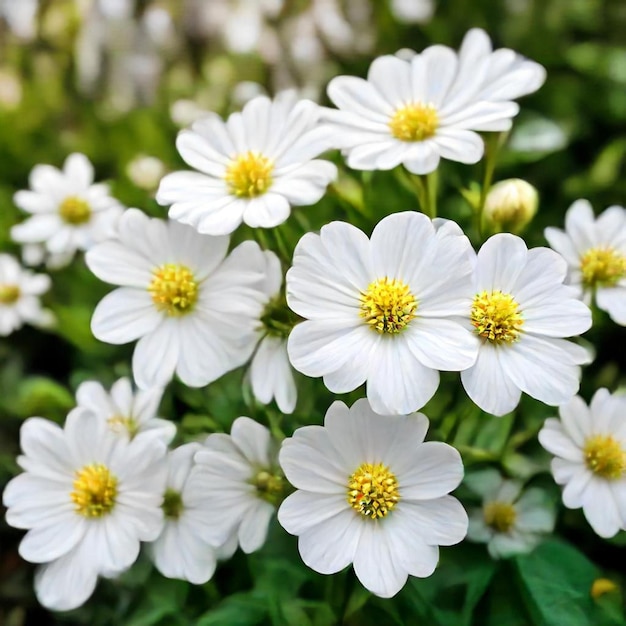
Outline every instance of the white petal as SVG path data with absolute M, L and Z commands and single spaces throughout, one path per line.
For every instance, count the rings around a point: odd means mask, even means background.
M 568 461 L 579 462 L 583 462 L 583 457 L 582 450 L 575 443 L 565 431 L 561 422 L 553 418 L 549 418 L 545 422 L 543 427 L 539 433 L 538 437 L 541 444 L 544 448 L 553 454 Z
M 265 542 L 270 520 L 276 510 L 272 505 L 257 498 L 253 506 L 250 507 L 242 520 L 238 530 L 238 538 L 241 549 L 244 553 L 249 554 L 261 548 Z
M 623 526 L 622 519 L 609 483 L 605 480 L 599 479 L 593 479 L 590 483 L 582 496 L 582 503 L 583 511 L 587 520 L 594 530 L 600 537 L 609 538 L 617 534 Z
M 499 290 L 505 293 L 510 293 L 516 281 L 518 276 L 525 266 L 528 252 L 524 240 L 514 235 L 504 233 L 492 236 L 484 243 L 478 253 L 476 273 L 476 284 L 479 291 L 485 290 L 490 291 Z
M 338 515 L 348 507 L 345 494 L 322 494 L 298 490 L 283 501 L 278 512 L 278 520 L 285 530 L 293 535 L 301 535 L 318 524 Z
M 135 347 L 132 360 L 134 377 L 137 384 L 141 389 L 148 389 L 154 387 L 164 387 L 170 380 L 175 370 L 179 355 L 180 346 L 175 319 L 167 319 L 152 332 L 141 337 Z

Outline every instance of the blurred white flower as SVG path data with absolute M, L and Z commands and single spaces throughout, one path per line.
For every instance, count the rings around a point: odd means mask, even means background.
M 128 177 L 136 186 L 149 191 L 156 190 L 161 179 L 164 175 L 166 171 L 164 163 L 159 159 L 153 156 L 143 155 L 138 155 L 127 164 L 126 173 Z
M 220 235 L 231 233 L 243 222 L 252 227 L 273 227 L 287 220 L 292 206 L 309 205 L 318 202 L 324 194 L 327 186 L 336 176 L 337 170 L 335 164 L 314 158 L 330 146 L 328 128 L 319 123 L 320 107 L 310 101 L 296 99 L 295 92 L 280 93 L 273 101 L 262 95 L 248 102 L 241 113 L 232 113 L 225 123 L 216 115 L 197 121 L 190 130 L 182 130 L 177 137 L 177 148 L 184 160 L 200 172 L 180 171 L 163 177 L 157 193 L 157 201 L 164 206 L 170 204 L 169 217 L 193 226 L 201 233 Z
M 51 282 L 49 276 L 42 274 L 36 274 L 22 267 L 15 258 L 7 254 L 0 254 L 0 336 L 7 336 L 27 323 L 41 327 L 50 327 L 54 322 L 54 317 L 48 309 L 42 309 L 39 297 L 50 289 Z
M 422 213 L 405 212 L 391 215 L 378 222 L 370 239 L 358 228 L 343 222 L 333 222 L 322 227 L 320 234 L 307 233 L 299 242 L 294 253 L 293 267 L 287 272 L 287 301 L 291 309 L 306 319 L 292 330 L 288 342 L 289 358 L 294 368 L 310 377 L 323 376 L 325 385 L 335 394 L 351 391 L 367 381 L 367 397 L 374 410 L 382 414 L 406 414 L 422 407 L 434 394 L 439 384 L 439 370 L 456 371 L 472 366 L 476 358 L 478 343 L 470 331 L 459 321 L 471 296 L 472 249 L 468 240 L 457 225 L 444 219 L 434 223 Z
M 32 215 L 25 221 L 11 228 L 11 239 L 22 244 L 43 244 L 50 255 L 72 255 L 78 250 L 87 250 L 95 243 L 114 236 L 122 208 L 117 200 L 110 196 L 108 186 L 102 183 L 94 184 L 94 167 L 84 155 L 75 152 L 66 158 L 62 171 L 50 165 L 38 165 L 33 168 L 29 177 L 30 190 L 18 191 L 14 196 L 14 202 L 18 207 Z
M 86 260 L 91 271 L 102 280 L 121 287 L 103 298 L 94 310 L 91 325 L 94 336 L 107 343 L 122 344 L 139 339 L 133 354 L 133 376 L 141 389 L 166 386 L 175 372 L 185 384 L 192 387 L 204 386 L 247 361 L 256 346 L 258 321 L 266 298 L 263 288 L 265 259 L 257 243 L 246 240 L 226 256 L 229 238 L 200 235 L 190 227 L 149 217 L 135 209 L 128 209 L 120 219 L 119 239 L 100 243 L 87 253 Z
M 434 0 L 391 0 L 391 10 L 394 16 L 399 22 L 412 23 L 426 23 L 430 21 L 435 11 L 435 4 Z
M 21 446 L 24 454 L 17 459 L 24 472 L 11 480 L 5 488 L 3 499 L 8 525 L 28 530 L 19 546 L 19 554 L 27 561 L 44 564 L 35 576 L 35 590 L 40 603 L 53 610 L 69 610 L 83 604 L 93 592 L 99 575 L 114 576 L 131 566 L 139 554 L 140 542 L 154 540 L 161 531 L 163 520 L 161 505 L 166 472 L 164 443 L 154 439 L 138 438 L 131 441 L 116 437 L 95 414 L 79 416 L 70 414 L 63 429 L 50 421 L 36 417 L 27 419 L 21 427 Z
M 496 469 L 486 469 L 467 475 L 463 483 L 483 498 L 482 506 L 478 509 L 469 509 L 469 517 L 468 540 L 486 544 L 490 555 L 495 559 L 504 558 L 532 551 L 542 539 L 542 535 L 551 533 L 554 529 L 556 514 L 555 504 L 544 490 L 537 488 L 523 490 L 520 482 L 513 480 L 505 480 Z
M 406 583 L 408 576 L 427 577 L 433 573 L 439 559 L 439 545 L 454 545 L 465 537 L 468 525 L 467 514 L 457 499 L 447 494 L 458 486 L 463 476 L 463 465 L 459 453 L 451 446 L 438 442 L 424 442 L 429 420 L 421 413 L 394 417 L 374 414 L 366 399 L 360 399 L 350 408 L 337 400 L 327 411 L 323 427 L 307 426 L 300 428 L 282 444 L 279 460 L 286 477 L 298 490 L 286 498 L 278 512 L 279 523 L 290 533 L 299 537 L 298 545 L 301 557 L 307 566 L 322 574 L 334 574 L 352 563 L 358 579 L 373 594 L 387 598 L 396 594 Z
M 512 411 L 519 403 L 522 392 L 549 405 L 558 405 L 569 401 L 578 390 L 581 373 L 580 365 L 592 360 L 585 348 L 565 339 L 586 332 L 591 326 L 591 312 L 577 297 L 576 290 L 563 284 L 567 266 L 560 256 L 547 248 L 527 249 L 524 240 L 512 234 L 498 234 L 489 238 L 478 252 L 474 276 L 474 297 L 470 304 L 469 319 L 481 342 L 476 363 L 461 373 L 462 384 L 472 401 L 485 411 L 500 416 Z
M 593 296 L 598 307 L 608 313 L 613 321 L 621 325 L 626 325 L 626 210 L 620 206 L 611 206 L 595 219 L 592 207 L 587 200 L 577 200 L 567 211 L 565 219 L 565 231 L 551 227 L 545 229 L 544 233 L 551 247 L 564 257 L 569 267 L 568 282 L 583 291 L 585 300 L 589 305 Z
M 564 505 L 571 509 L 582 508 L 587 520 L 597 534 L 604 538 L 612 537 L 621 530 L 626 530 L 626 418 L 626 397 L 609 393 L 607 389 L 602 388 L 595 393 L 588 407 L 579 395 L 559 407 L 560 419 L 548 418 L 539 434 L 540 445 L 556 457 L 552 460 L 551 469 L 556 483 L 564 486 L 562 496 Z
M 36 18 L 39 5 L 39 0 L 0 0 L 0 17 L 6 21 L 11 31 L 18 37 L 25 40 L 33 39 L 36 33 Z

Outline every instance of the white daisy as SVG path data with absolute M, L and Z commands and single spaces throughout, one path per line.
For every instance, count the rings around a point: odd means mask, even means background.
M 99 575 L 113 576 L 128 568 L 137 558 L 141 541 L 154 540 L 160 533 L 163 521 L 161 506 L 166 469 L 164 444 L 154 439 L 140 438 L 130 441 L 115 436 L 95 414 L 77 416 L 70 414 L 63 429 L 52 422 L 41 418 L 28 418 L 21 427 L 21 446 L 24 454 L 17 459 L 24 472 L 11 480 L 4 491 L 3 502 L 7 509 L 6 520 L 12 526 L 28 530 L 19 546 L 19 553 L 27 561 L 46 564 L 35 575 L 35 590 L 40 603 L 53 610 L 68 610 L 83 604 L 93 592 Z
M 295 249 L 293 267 L 287 272 L 287 301 L 292 310 L 306 319 L 292 330 L 288 342 L 289 358 L 294 368 L 311 377 L 323 376 L 325 385 L 334 393 L 349 392 L 367 381 L 367 397 L 377 413 L 406 414 L 423 406 L 434 395 L 439 383 L 439 370 L 461 370 L 474 364 L 479 344 L 459 318 L 466 312 L 466 303 L 471 296 L 471 245 L 455 223 L 444 220 L 434 223 L 422 213 L 405 212 L 391 215 L 380 221 L 369 240 L 363 232 L 348 223 L 333 222 L 323 227 L 320 234 L 305 234 Z
M 177 137 L 177 148 L 184 160 L 199 172 L 175 172 L 164 177 L 157 193 L 157 201 L 162 205 L 172 204 L 168 215 L 173 219 L 194 226 L 201 233 L 220 235 L 231 233 L 243 222 L 252 227 L 273 227 L 285 221 L 290 214 L 291 206 L 310 205 L 319 201 L 337 172 L 335 165 L 324 160 L 311 160 L 331 146 L 329 129 L 319 122 L 321 108 L 309 100 L 297 100 L 294 92 L 281 92 L 273 101 L 262 95 L 248 102 L 240 113 L 232 113 L 225 123 L 216 114 L 195 122 L 190 130 L 182 130 Z
M 306 565 L 321 574 L 333 574 L 353 563 L 356 575 L 367 589 L 380 597 L 392 597 L 403 587 L 409 575 L 424 577 L 431 575 L 437 565 L 440 545 L 452 545 L 461 541 L 467 533 L 468 518 L 460 502 L 447 494 L 458 486 L 464 476 L 460 454 L 448 444 L 437 442 L 424 442 L 429 420 L 423 415 L 417 414 L 392 418 L 375 414 L 365 399 L 360 399 L 350 409 L 341 402 L 334 402 L 326 414 L 324 426 L 307 426 L 296 430 L 293 436 L 283 442 L 279 459 L 287 479 L 298 489 L 281 504 L 278 515 L 279 522 L 289 533 L 297 535 L 300 554 Z
M 626 210 L 620 206 L 611 206 L 595 219 L 592 207 L 587 200 L 578 200 L 568 209 L 565 219 L 565 231 L 552 227 L 545 229 L 544 233 L 551 247 L 561 254 L 567 262 L 569 267 L 568 282 L 583 291 L 585 300 L 589 304 L 593 295 L 598 307 L 608 313 L 613 321 L 621 325 L 626 325 Z
M 39 297 L 50 289 L 51 282 L 49 276 L 42 274 L 36 274 L 22 267 L 15 258 L 7 254 L 0 254 L 0 336 L 7 336 L 27 323 L 37 326 L 47 327 L 53 323 L 54 319 L 50 310 L 42 309 Z
M 483 141 L 475 131 L 508 131 L 519 108 L 511 99 L 538 89 L 545 78 L 545 71 L 537 64 L 523 60 L 511 50 L 503 49 L 492 53 L 488 37 L 482 31 L 474 30 L 467 34 L 459 55 L 446 46 L 434 45 L 408 59 L 392 55 L 379 56 L 370 66 L 367 80 L 350 76 L 335 77 L 328 85 L 328 96 L 340 111 L 327 110 L 324 117 L 335 126 L 335 145 L 347 151 L 347 163 L 351 168 L 365 170 L 388 170 L 402 164 L 412 173 L 423 174 L 435 171 L 441 158 L 475 164 L 483 155 Z
M 611 395 L 604 387 L 595 393 L 589 406 L 577 395 L 570 402 L 559 407 L 560 419 L 548 418 L 539 434 L 540 445 L 556 457 L 552 460 L 551 471 L 557 484 L 564 485 L 562 497 L 564 505 L 571 509 L 582 508 L 586 519 L 598 535 L 605 538 L 613 537 L 620 530 L 626 530 L 626 418 L 626 396 Z
M 267 404 L 274 398 L 281 412 L 287 414 L 293 413 L 297 399 L 297 390 L 287 352 L 287 338 L 290 328 L 289 321 L 284 322 L 279 318 L 284 317 L 286 306 L 281 290 L 283 276 L 280 261 L 272 251 L 268 250 L 264 252 L 266 259 L 266 272 L 265 289 L 268 300 L 262 315 L 259 330 L 260 340 L 250 366 L 249 375 L 253 394 L 260 403 Z
M 187 481 L 188 489 L 203 494 L 202 502 L 198 499 L 198 510 L 206 525 L 207 537 L 214 545 L 222 545 L 235 533 L 241 548 L 245 553 L 251 553 L 261 548 L 265 541 L 269 523 L 282 496 L 285 487 L 283 477 L 277 463 L 275 445 L 267 428 L 247 417 L 239 417 L 234 421 L 229 435 L 219 433 L 210 435 L 204 443 L 204 449 L 195 454 L 195 465 Z
M 494 560 L 532 551 L 541 540 L 543 534 L 551 533 L 554 529 L 556 513 L 554 503 L 545 491 L 535 487 L 522 491 L 522 485 L 519 481 L 503 479 L 497 470 L 487 469 L 467 475 L 463 483 L 483 498 L 482 506 L 478 509 L 469 509 L 469 517 L 468 540 L 485 543 L 490 554 Z
M 192 468 L 194 454 L 203 447 L 198 443 L 190 443 L 179 447 L 168 454 L 168 474 L 162 506 L 165 518 L 165 524 L 160 535 L 150 546 L 150 554 L 158 570 L 166 577 L 186 580 L 194 584 L 203 584 L 211 578 L 215 570 L 217 556 L 215 547 L 204 539 L 206 524 L 202 511 L 196 504 L 206 502 L 205 490 L 197 482 L 194 488 L 190 487 L 188 479 Z
M 190 227 L 149 217 L 135 209 L 128 209 L 120 219 L 120 239 L 103 242 L 93 247 L 86 255 L 87 265 L 101 280 L 122 286 L 106 296 L 97 306 L 92 319 L 92 331 L 97 338 L 108 343 L 123 344 L 139 339 L 133 355 L 133 374 L 136 382 L 141 389 L 165 386 L 175 372 L 187 386 L 200 387 L 214 381 L 228 371 L 245 363 L 251 355 L 257 340 L 257 325 L 266 297 L 263 290 L 265 258 L 256 242 L 243 242 L 226 257 L 229 238 L 200 235 Z
M 123 210 L 118 201 L 109 195 L 109 188 L 105 183 L 93 184 L 94 176 L 93 166 L 83 154 L 75 153 L 68 156 L 61 170 L 49 165 L 37 165 L 31 172 L 29 180 L 31 190 L 17 192 L 14 197 L 15 205 L 33 215 L 11 229 L 11 237 L 16 242 L 24 244 L 44 244 L 48 252 L 55 257 L 71 256 L 78 250 L 88 250 L 94 243 L 115 236 L 117 221 Z
M 133 391 L 129 378 L 121 378 L 114 383 L 109 393 L 105 390 L 102 384 L 96 381 L 87 381 L 80 384 L 76 393 L 77 407 L 72 411 L 81 414 L 93 412 L 106 423 L 111 431 L 118 435 L 131 439 L 138 435 L 155 437 L 161 440 L 166 445 L 170 443 L 176 434 L 176 427 L 174 423 L 156 416 L 163 392 L 162 388 Z
M 563 338 L 579 335 L 591 327 L 591 312 L 578 298 L 575 289 L 563 284 L 566 273 L 566 263 L 557 253 L 542 247 L 528 250 L 522 238 L 509 234 L 497 234 L 487 240 L 477 255 L 474 277 L 474 297 L 471 303 L 470 320 L 480 341 L 478 357 L 474 365 L 460 374 L 463 385 L 472 401 L 485 411 L 500 416 L 512 411 L 519 403 L 522 391 L 548 405 L 557 405 L 569 401 L 578 390 L 581 372 L 579 365 L 590 362 L 587 350 Z

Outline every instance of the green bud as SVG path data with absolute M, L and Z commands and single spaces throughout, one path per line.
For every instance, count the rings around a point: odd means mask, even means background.
M 514 233 L 521 233 L 536 214 L 538 207 L 538 192 L 532 185 L 521 179 L 507 179 L 494 184 L 488 192 L 484 209 L 484 219 L 489 228 L 495 232 L 507 231 Z

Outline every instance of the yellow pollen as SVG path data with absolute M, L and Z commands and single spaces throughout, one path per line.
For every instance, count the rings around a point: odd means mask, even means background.
M 386 333 L 393 334 L 401 332 L 414 319 L 418 304 L 408 285 L 401 281 L 385 277 L 372 282 L 361 296 L 361 308 L 360 315 L 370 327 L 380 333 Z
M 494 530 L 499 533 L 506 533 L 512 528 L 516 520 L 517 516 L 514 506 L 510 503 L 494 501 L 485 505 L 483 512 L 485 523 Z
M 252 481 L 257 490 L 258 497 L 271 503 L 271 504 L 278 505 L 282 499 L 285 486 L 283 476 L 279 474 L 274 474 L 267 470 L 261 469 L 254 477 Z
M 125 432 L 127 433 L 131 439 L 139 432 L 139 425 L 135 419 L 131 417 L 124 417 L 120 415 L 116 415 L 108 418 L 107 423 L 112 431 L 118 434 Z
M 262 195 L 268 190 L 272 183 L 272 173 L 274 168 L 274 164 L 272 160 L 257 152 L 249 151 L 247 153 L 239 155 L 231 161 L 224 176 L 227 183 L 232 194 L 238 197 L 247 198 L 253 198 Z
M 613 480 L 620 479 L 626 472 L 626 451 L 622 448 L 621 444 L 610 436 L 602 435 L 596 435 L 586 439 L 584 450 L 585 463 L 588 469 L 599 476 L 606 479 Z
M 191 270 L 184 265 L 172 264 L 165 264 L 153 270 L 153 278 L 148 289 L 157 308 L 170 316 L 179 316 L 190 312 L 197 301 L 198 293 L 198 285 Z
M 104 464 L 95 463 L 85 466 L 75 473 L 74 489 L 69 496 L 76 506 L 76 512 L 88 518 L 98 518 L 110 513 L 115 504 L 117 493 L 117 479 Z
M 523 323 L 523 319 L 517 301 L 509 294 L 497 290 L 492 292 L 483 291 L 474 297 L 471 313 L 471 322 L 479 335 L 492 343 L 512 343 L 518 339 Z
M 396 110 L 388 123 L 390 129 L 393 136 L 401 141 L 412 142 L 422 141 L 431 137 L 434 135 L 439 125 L 439 118 L 436 109 L 431 105 L 426 105 L 419 103 L 414 103 Z
M 58 210 L 61 217 L 66 223 L 73 225 L 79 225 L 89 221 L 91 214 L 91 209 L 89 204 L 84 200 L 74 196 L 69 196 L 60 205 Z
M 357 469 L 348 479 L 347 501 L 358 512 L 365 517 L 375 520 L 385 517 L 390 512 L 400 499 L 397 480 L 394 474 L 382 463 L 375 464 L 363 463 Z
M 592 288 L 598 286 L 610 286 L 614 285 L 622 278 L 626 275 L 626 258 L 612 248 L 608 247 L 606 248 L 591 248 L 581 257 L 580 267 L 582 274 L 582 279 L 585 286 Z
M 10 305 L 15 303 L 19 299 L 20 295 L 20 290 L 19 286 L 11 284 L 0 284 L 0 305 Z

